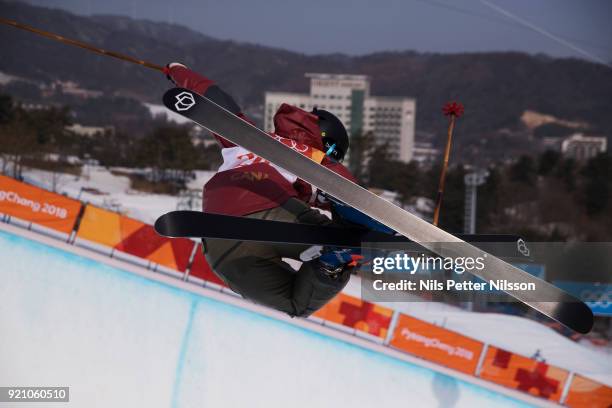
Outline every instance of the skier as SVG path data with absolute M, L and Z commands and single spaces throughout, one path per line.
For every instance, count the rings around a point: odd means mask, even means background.
M 234 291 L 248 299 L 284 312 L 292 316 L 308 316 L 323 306 L 345 287 L 349 279 L 352 259 L 350 250 L 326 248 L 317 258 L 304 262 L 297 271 L 281 258 L 298 259 L 310 247 L 301 245 L 274 244 L 203 238 L 204 255 L 215 273 Z M 222 150 L 223 163 L 216 174 L 205 184 L 203 194 L 203 212 L 270 220 L 320 225 L 345 224 L 339 220 L 333 221 L 313 207 L 330 210 L 330 205 L 322 193 L 314 187 L 290 173 L 217 135 L 214 135 Z M 341 121 L 328 111 L 315 109 L 311 112 L 283 103 L 274 116 L 275 131 L 269 135 L 351 181 L 356 180 L 341 162 L 349 146 L 348 135 Z M 170 63 L 165 70 L 168 78 L 176 85 L 204 96 L 240 117 L 248 121 L 234 99 L 207 78 L 178 63 Z

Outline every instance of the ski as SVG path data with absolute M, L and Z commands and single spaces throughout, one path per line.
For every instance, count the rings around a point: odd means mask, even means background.
M 350 228 L 312 225 L 206 213 L 198 211 L 172 211 L 158 218 L 155 223 L 155 229 L 158 234 L 168 237 L 228 239 L 242 241 L 251 241 L 353 248 L 380 248 L 382 243 L 385 249 L 405 249 L 412 241 L 402 235 L 392 235 L 363 228 Z M 455 236 L 484 250 L 489 250 L 497 256 L 525 262 L 530 259 L 522 238 L 516 235 L 488 234 L 464 234 Z
M 508 294 L 543 314 L 580 333 L 588 333 L 593 326 L 593 315 L 591 310 L 585 303 L 549 283 L 537 278 L 435 226 L 348 180 L 301 154 L 289 146 L 280 143 L 268 134 L 204 97 L 184 88 L 173 88 L 164 93 L 163 102 L 167 108 L 189 119 L 211 132 L 215 133 L 288 171 L 346 204 L 360 211 L 442 257 L 468 257 L 475 258 L 486 257 L 486 267 L 473 274 L 486 281 L 494 281 L 501 280 L 535 286 L 536 290 L 532 291 L 520 290 L 507 290 Z

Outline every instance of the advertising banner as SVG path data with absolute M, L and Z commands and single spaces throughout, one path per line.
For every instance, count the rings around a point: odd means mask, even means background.
M 569 375 L 568 371 L 549 365 L 544 362 L 531 359 L 524 356 L 518 355 L 502 349 L 490 346 L 485 357 L 480 374 L 481 378 L 540 397 L 554 401 L 559 401 L 563 388 L 565 382 Z
M 72 231 L 82 205 L 79 201 L 26 184 L 5 176 L 0 175 L 0 213 L 1 213 L 27 221 L 61 232 L 68 234 Z
M 314 314 L 314 316 L 365 332 L 385 339 L 391 320 L 393 310 L 373 303 L 363 301 L 357 298 L 341 293 L 340 293 L 326 305 Z
M 576 374 L 573 378 L 566 398 L 564 404 L 573 408 L 609 408 L 612 404 L 612 388 L 605 385 Z
M 80 224 L 77 237 L 111 247 L 118 250 L 182 272 L 186 270 L 191 253 L 195 243 L 188 239 L 171 239 L 158 235 L 152 226 L 119 214 L 88 205 Z
M 395 348 L 468 374 L 474 374 L 483 348 L 483 343 L 457 333 L 406 315 L 400 314 L 390 345 Z
M 595 315 L 604 316 L 612 316 L 612 284 L 606 283 L 572 282 L 570 281 L 555 281 L 554 284 L 560 288 L 576 296 L 587 304 L 591 309 Z

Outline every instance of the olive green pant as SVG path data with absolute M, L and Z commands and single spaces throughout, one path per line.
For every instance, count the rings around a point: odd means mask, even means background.
M 205 239 L 203 243 L 206 259 L 214 271 L 231 289 L 245 298 L 284 312 L 292 316 L 308 316 L 323 306 L 345 287 L 350 277 L 350 272 L 347 268 L 341 273 L 334 277 L 323 272 L 317 260 L 305 262 L 297 271 L 281 259 L 286 258 L 299 260 L 299 255 L 310 246 L 305 245 L 281 244 L 215 239 Z M 279 221 L 327 225 L 332 221 L 322 214 L 296 199 L 291 199 L 280 207 L 248 215 L 246 217 Z

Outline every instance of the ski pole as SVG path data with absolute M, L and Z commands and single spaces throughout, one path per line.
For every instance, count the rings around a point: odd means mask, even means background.
M 450 117 L 449 125 L 447 135 L 447 139 L 439 182 L 438 190 L 433 218 L 433 225 L 437 226 L 439 221 L 439 217 L 445 185 L 445 181 L 452 141 L 452 137 L 455 124 L 455 119 L 461 116 L 464 112 L 463 104 L 456 102 L 449 103 L 444 106 L 443 111 L 444 115 Z
M 123 54 L 98 48 L 83 42 L 67 38 L 57 34 L 45 31 L 11 20 L 0 17 L 0 23 L 37 34 L 44 37 L 48 38 L 70 45 L 79 47 L 99 54 L 116 58 L 125 61 L 140 65 L 163 72 L 165 67 L 141 60 Z

